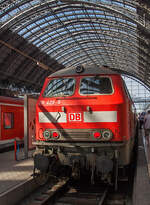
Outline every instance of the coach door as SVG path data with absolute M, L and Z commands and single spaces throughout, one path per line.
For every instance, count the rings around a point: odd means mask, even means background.
M 15 137 L 14 134 L 13 130 L 14 132 L 14 107 L 6 105 L 1 105 L 1 137 L 3 140 L 7 140 L 11 139 Z

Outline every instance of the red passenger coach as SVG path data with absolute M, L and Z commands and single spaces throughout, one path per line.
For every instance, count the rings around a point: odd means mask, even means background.
M 52 171 L 52 162 L 55 158 L 55 169 L 58 161 L 61 165 L 71 167 L 73 171 L 75 166 L 79 168 L 81 172 L 83 171 L 91 172 L 91 181 L 93 181 L 93 176 L 99 177 L 101 179 L 110 181 L 110 175 L 116 179 L 119 168 L 125 169 L 126 166 L 130 164 L 134 144 L 136 125 L 135 108 L 121 75 L 106 67 L 86 66 L 79 66 L 76 68 L 70 68 L 59 71 L 49 76 L 46 80 L 36 106 L 36 142 L 37 150 L 34 158 L 35 164 L 35 168 L 45 172 Z
M 8 143 L 13 142 L 14 139 L 21 140 L 23 139 L 24 135 L 24 103 L 23 99 L 8 97 L 6 97 L 0 96 L 0 125 L 1 123 L 0 132 L 0 148 L 2 148 Z

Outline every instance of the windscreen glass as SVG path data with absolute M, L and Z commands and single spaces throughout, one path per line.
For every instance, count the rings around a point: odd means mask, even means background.
M 65 96 L 69 96 L 73 95 L 75 86 L 75 79 L 71 78 L 60 78 L 58 79 L 54 79 L 49 82 L 44 92 L 43 96 L 46 97 L 54 97 Z
M 90 95 L 90 94 L 92 95 L 97 94 L 95 95 L 108 94 L 112 94 L 113 91 L 111 82 L 110 78 L 106 77 L 94 76 L 92 77 L 86 77 L 81 80 L 80 89 L 80 94 L 86 95 Z

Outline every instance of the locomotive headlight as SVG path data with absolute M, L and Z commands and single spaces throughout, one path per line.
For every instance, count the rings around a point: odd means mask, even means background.
M 107 141 L 111 139 L 112 139 L 113 133 L 112 134 L 111 130 L 107 129 L 108 130 L 104 130 L 102 133 L 102 138 Z
M 47 130 L 45 130 L 43 134 L 45 139 L 48 140 L 50 137 L 50 132 Z

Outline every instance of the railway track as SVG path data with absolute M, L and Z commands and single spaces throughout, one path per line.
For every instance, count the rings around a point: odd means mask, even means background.
M 59 200 L 58 198 L 54 204 L 55 205 L 87 205 L 103 205 L 103 204 L 108 192 L 108 187 L 105 187 L 102 191 L 94 189 L 83 191 L 85 190 L 78 190 L 71 187 L 68 192 L 63 195 Z
M 50 178 L 48 183 L 38 188 L 38 189 L 18 203 L 17 205 L 44 205 L 48 204 L 48 202 L 52 200 L 55 196 L 56 195 L 63 190 L 64 190 L 67 185 L 69 181 L 69 178 L 63 178 L 59 179 L 55 178 Z
M 98 184 L 92 185 L 87 183 L 81 182 L 74 182 L 68 178 L 64 178 L 60 179 L 54 179 L 50 180 L 47 184 L 43 186 L 33 194 L 25 199 L 17 205 L 129 205 L 127 198 L 126 193 L 122 192 L 123 191 L 115 192 L 114 192 L 112 187 L 104 184 Z
M 127 195 L 121 192 L 114 192 L 114 189 L 110 186 L 104 184 L 94 185 L 83 185 L 79 184 L 78 186 L 71 186 L 68 190 L 68 191 L 63 194 L 62 197 L 56 199 L 54 203 L 50 203 L 53 205 L 129 205 L 127 198 Z

